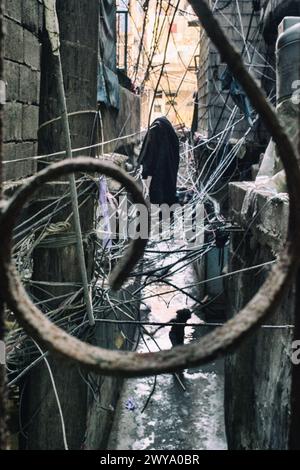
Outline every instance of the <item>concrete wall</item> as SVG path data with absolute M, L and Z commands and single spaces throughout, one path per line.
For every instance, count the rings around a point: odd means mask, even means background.
M 43 22 L 43 8 L 41 0 L 5 0 L 5 25 L 6 31 L 4 53 L 4 70 L 7 87 L 7 102 L 4 107 L 4 120 L 5 124 L 4 137 L 4 160 L 13 160 L 21 158 L 29 158 L 22 163 L 4 165 L 4 180 L 17 179 L 34 173 L 37 165 L 30 158 L 37 154 L 37 134 L 39 119 L 40 85 L 40 44 L 39 37 Z
M 226 66 L 220 61 L 220 56 L 202 29 L 200 32 L 200 65 L 198 75 L 199 113 L 199 121 L 198 130 L 201 134 L 211 137 L 218 122 L 224 106 L 224 101 L 228 93 L 226 92 L 221 92 L 221 85 L 220 78 Z M 236 6 L 236 2 L 232 2 L 229 6 L 220 12 L 215 12 L 215 16 L 218 20 L 226 34 L 240 52 L 245 51 L 243 36 L 238 32 L 243 31 L 245 37 L 247 36 L 252 14 L 252 2 L 248 0 L 240 0 L 239 3 L 242 20 L 242 26 Z M 255 13 L 252 22 L 249 32 L 249 40 L 255 44 L 257 39 L 253 34 L 258 24 L 260 18 L 259 13 Z M 218 126 L 219 133 L 226 127 L 230 113 L 226 107 Z M 249 126 L 245 121 L 237 125 L 233 137 L 241 137 Z M 248 46 L 249 50 L 249 54 L 243 54 L 250 63 L 254 51 Z M 230 97 L 226 104 L 231 108 L 235 105 Z M 236 120 L 243 115 L 239 111 L 236 116 Z
M 293 330 L 288 328 L 270 329 L 261 328 L 239 346 L 236 352 L 226 358 L 225 363 L 225 409 L 228 444 L 230 449 L 288 449 L 289 439 L 291 424 L 291 404 L 292 364 L 290 358 L 292 351 Z M 254 189 L 253 183 L 236 183 L 230 185 L 230 202 L 232 221 L 244 228 L 245 232 L 233 232 L 231 239 L 229 272 L 272 261 L 282 248 L 286 238 L 288 219 L 288 200 L 284 194 L 275 198 L 273 192 L 266 190 L 254 190 L 250 199 L 249 191 Z M 262 284 L 270 269 L 270 265 L 256 270 L 240 273 L 230 278 L 227 284 L 227 290 L 229 301 L 229 317 L 234 316 L 253 296 Z M 262 323 L 270 325 L 294 325 L 296 293 L 294 285 L 286 295 L 281 307 Z
M 122 87 L 120 87 L 120 108 L 118 111 L 114 109 L 101 105 L 101 111 L 103 123 L 103 136 L 105 142 L 119 137 L 137 134 L 118 141 L 111 142 L 103 146 L 105 153 L 114 152 L 124 153 L 125 154 L 132 157 L 135 144 L 139 141 L 140 137 L 139 135 L 141 119 L 141 98 Z
M 98 33 L 98 0 L 83 1 L 73 0 L 57 0 L 56 5 L 59 22 L 61 46 L 61 57 L 68 113 L 75 113 L 70 118 L 70 134 L 73 148 L 78 148 L 90 145 L 95 116 L 97 101 Z M 57 98 L 57 64 L 49 45 L 47 33 L 44 31 L 43 42 L 40 125 L 60 116 L 61 108 Z M 56 121 L 51 124 L 43 127 L 39 133 L 39 153 L 51 153 L 65 149 L 65 139 L 61 121 Z M 81 155 L 90 155 L 89 151 L 79 153 Z
M 37 155 L 37 134 L 38 126 L 58 117 L 61 111 L 57 98 L 57 67 L 49 48 L 47 35 L 43 28 L 43 9 L 41 0 L 16 0 L 6 2 L 6 16 L 5 69 L 7 85 L 7 103 L 5 107 L 5 160 Z M 98 0 L 56 0 L 61 36 L 61 53 L 68 112 L 93 111 L 74 115 L 70 118 L 70 129 L 73 148 L 91 145 L 91 136 L 97 109 L 97 87 L 99 4 Z M 71 449 L 90 448 L 97 449 L 105 447 L 114 407 L 117 399 L 121 380 L 86 375 L 76 366 L 70 367 L 52 356 L 50 362 L 63 411 L 68 443 Z M 61 426 L 55 397 L 47 368 L 42 363 L 27 374 L 20 388 L 20 413 L 22 423 L 26 425 L 26 433 L 21 434 L 21 447 L 28 449 L 63 449 Z M 67 246 L 36 246 L 33 255 L 34 262 L 33 279 L 48 282 L 81 282 L 74 242 Z M 121 88 L 121 107 L 118 113 L 110 109 L 103 109 L 104 139 L 108 140 L 139 131 L 140 123 L 140 109 L 138 97 Z M 113 325 L 105 326 L 97 324 L 88 339 L 95 344 L 108 348 L 132 349 L 136 327 L 121 328 L 129 340 L 121 341 L 120 328 Z M 49 125 L 45 125 L 39 133 L 39 153 L 49 153 L 65 149 L 65 140 L 61 122 L 56 120 Z M 65 192 L 65 181 L 57 181 L 43 187 L 32 203 L 31 212 L 39 210 L 51 201 L 56 201 Z M 24 177 L 33 173 L 41 166 L 29 161 L 8 166 L 4 176 L 6 180 Z M 91 189 L 89 204 L 81 208 L 82 233 L 94 228 L 94 202 Z M 94 249 L 92 241 L 85 246 L 88 268 L 88 276 L 92 276 Z M 127 138 L 122 144 L 122 150 L 130 152 L 134 144 L 134 138 Z M 64 221 L 71 208 L 67 207 L 65 212 L 59 212 L 53 222 Z M 112 152 L 120 149 L 114 142 L 104 150 Z M 138 301 L 130 309 L 131 315 L 137 315 Z M 51 293 L 58 296 L 59 288 L 48 286 Z M 108 318 L 116 319 L 111 309 L 107 314 Z M 122 300 L 127 300 L 130 290 L 129 286 Z M 63 313 L 66 318 L 71 312 L 66 308 Z M 43 46 L 40 52 L 40 40 Z
M 15 180 L 33 174 L 37 168 L 37 162 L 29 158 L 38 154 L 38 135 L 40 103 L 41 61 L 41 46 L 43 27 L 43 8 L 41 0 L 6 0 L 5 11 L 5 23 L 6 31 L 4 57 L 5 61 L 5 79 L 7 86 L 7 102 L 4 107 L 4 120 L 5 124 L 4 139 L 4 161 L 29 157 L 28 160 L 14 164 L 9 163 L 4 165 L 4 181 Z M 95 93 L 91 93 L 96 75 L 96 62 L 97 52 L 94 48 L 95 56 L 92 63 L 86 66 L 86 53 L 85 48 L 75 46 L 71 39 L 76 36 L 76 28 L 70 28 L 76 19 L 68 17 L 68 23 L 63 25 L 63 33 L 67 26 L 70 30 L 67 34 L 72 38 L 62 46 L 62 58 L 67 92 L 67 102 L 69 112 L 96 108 Z M 140 127 L 140 98 L 122 87 L 120 88 L 121 104 L 119 112 L 103 107 L 104 137 L 106 141 L 120 136 L 138 132 Z M 60 147 L 61 133 L 60 125 L 55 124 L 43 130 L 40 140 L 40 152 L 54 152 Z M 80 146 L 82 142 L 82 129 L 86 128 L 86 122 L 89 121 L 89 129 L 93 127 L 94 114 L 71 116 L 70 121 L 72 142 L 74 147 Z M 42 98 L 40 122 L 43 123 L 59 114 L 56 101 L 44 102 L 49 95 L 47 89 L 53 85 L 52 81 L 44 76 L 41 93 Z M 136 138 L 128 138 L 122 142 L 127 153 L 131 152 Z M 76 84 L 76 91 L 81 99 L 74 101 L 74 92 L 68 93 L 71 87 L 70 82 Z M 105 146 L 105 152 L 112 152 L 118 150 L 115 142 Z M 63 2 L 58 2 L 58 13 L 63 16 L 65 10 Z M 69 70 L 76 68 L 76 76 L 69 76 Z M 84 145 L 89 145 L 90 131 L 86 136 Z M 87 30 L 91 29 L 90 24 L 86 24 Z M 48 143 L 41 145 L 42 140 Z M 81 63 L 85 66 L 80 69 Z M 87 43 L 86 47 L 92 47 Z
M 225 130 L 229 121 L 230 111 L 235 105 L 231 97 L 228 98 L 228 91 L 221 92 L 221 77 L 227 65 L 222 63 L 220 56 L 216 49 L 203 31 L 200 31 L 200 65 L 198 75 L 198 99 L 199 103 L 198 118 L 198 131 L 202 136 L 210 138 Z M 259 69 L 255 67 L 251 70 L 264 70 L 265 58 L 274 66 L 274 53 L 270 56 L 264 43 L 258 26 L 261 20 L 260 11 L 252 12 L 252 2 L 247 0 L 240 0 L 238 4 L 240 8 L 240 15 L 235 1 L 220 11 L 216 11 L 215 15 L 225 33 L 234 45 L 243 55 L 245 62 L 260 65 Z M 228 198 L 228 182 L 233 180 L 252 179 L 251 166 L 257 164 L 260 155 L 265 149 L 269 138 L 260 122 L 247 136 L 238 154 L 220 177 L 210 182 L 210 191 L 215 199 L 219 202 L 222 215 L 227 218 L 229 209 Z M 225 135 L 223 144 L 215 155 L 211 158 L 212 149 L 218 140 L 213 141 L 196 149 L 194 154 L 198 174 L 201 175 L 200 182 L 205 185 L 210 178 L 213 171 L 217 168 L 224 157 L 234 148 L 238 139 L 242 137 L 249 128 L 249 124 L 239 109 L 232 122 L 233 123 L 242 118 L 241 122 L 235 126 L 234 131 Z M 214 253 L 212 252 L 198 264 L 203 265 L 199 272 L 207 275 L 215 266 Z M 270 68 L 266 68 L 267 74 L 274 80 L 267 80 L 256 74 L 256 78 L 261 82 L 261 86 L 269 93 L 272 89 L 275 94 L 274 79 Z M 204 292 L 209 294 L 211 290 L 211 284 L 204 288 Z M 259 48 L 259 54 L 254 53 L 254 48 Z M 246 48 L 243 36 L 248 39 Z
M 261 328 L 242 344 L 237 351 L 225 360 L 225 392 L 226 424 L 229 449 L 284 449 L 299 448 L 299 372 L 297 366 L 293 367 L 291 362 L 292 342 L 298 335 L 290 328 L 266 329 Z M 245 233 L 232 233 L 229 272 L 270 261 L 276 257 L 284 245 L 286 238 L 288 222 L 288 198 L 286 194 L 273 195 L 275 191 L 258 189 L 251 183 L 231 184 L 229 205 L 233 222 L 241 226 Z M 253 296 L 262 284 L 270 268 L 265 267 L 255 271 L 239 273 L 230 279 L 227 286 L 231 316 L 235 315 Z M 268 47 L 269 54 L 274 56 L 278 25 L 285 16 L 300 15 L 300 2 L 271 0 L 264 12 L 263 34 Z M 294 325 L 299 301 L 299 273 L 279 308 L 263 323 L 278 325 Z M 297 132 L 292 131 L 290 136 L 297 146 Z
M 106 377 L 93 374 L 88 374 L 75 365 L 71 366 L 50 357 L 49 361 L 57 388 L 65 423 L 67 441 L 70 449 L 105 450 L 111 427 L 115 408 L 121 388 L 122 380 L 114 377 Z M 25 380 L 23 385 L 21 415 L 22 423 L 26 424 L 26 441 L 21 435 L 21 448 L 36 450 L 47 450 L 64 449 L 60 419 L 57 404 L 46 366 L 42 363 L 32 371 Z M 129 339 L 120 344 L 120 328 L 116 325 L 102 324 L 98 323 L 92 333 L 92 344 L 110 349 L 131 349 L 135 339 L 135 327 L 128 325 L 120 327 Z M 118 293 L 115 297 L 124 301 L 130 299 L 130 291 L 136 289 L 138 285 L 132 285 L 127 292 Z M 130 306 L 130 313 L 136 315 L 140 304 L 136 302 Z M 111 309 L 105 317 L 114 321 L 115 315 Z M 118 314 L 120 320 L 129 320 L 126 315 Z
M 105 449 L 109 438 L 115 411 L 117 403 L 123 383 L 123 379 L 116 377 L 105 377 L 97 375 L 90 375 L 94 383 L 94 389 L 98 393 L 95 399 L 95 395 L 90 388 L 88 394 L 88 403 L 87 428 L 84 445 L 84 449 Z M 108 325 L 102 324 L 96 330 L 94 344 L 112 349 L 132 350 L 137 340 L 135 325 Z M 131 293 L 139 287 L 139 281 L 128 286 L 128 290 L 115 294 L 116 298 L 125 302 L 131 300 Z M 137 300 L 123 309 L 133 316 L 137 318 L 140 306 Z M 124 314 L 118 314 L 120 320 L 128 320 L 128 316 Z M 115 313 L 111 310 L 108 318 L 115 319 Z

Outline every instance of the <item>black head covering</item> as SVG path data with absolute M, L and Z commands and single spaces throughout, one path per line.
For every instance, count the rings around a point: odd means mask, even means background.
M 150 197 L 151 204 L 161 204 L 165 203 L 171 205 L 177 201 L 176 196 L 177 175 L 179 166 L 179 140 L 175 131 L 169 120 L 165 117 L 160 117 L 155 120 L 150 127 L 145 137 L 139 159 L 139 161 L 143 166 L 142 176 L 145 180 L 148 176 L 152 176 L 149 193 Z

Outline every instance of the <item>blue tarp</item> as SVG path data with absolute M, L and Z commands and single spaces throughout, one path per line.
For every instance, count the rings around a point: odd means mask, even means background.
M 116 45 L 117 41 L 116 36 L 116 0 L 100 0 L 100 20 L 99 43 L 99 56 L 98 79 L 98 101 L 102 102 L 119 110 L 120 102 L 119 83 L 117 74 L 116 55 Z

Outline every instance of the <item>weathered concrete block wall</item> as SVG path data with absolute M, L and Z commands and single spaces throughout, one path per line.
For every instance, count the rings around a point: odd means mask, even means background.
M 96 391 L 98 390 L 98 398 L 89 387 L 88 394 L 88 402 L 87 429 L 84 444 L 84 449 L 105 449 L 108 443 L 116 407 L 123 383 L 123 379 L 119 377 L 106 377 L 97 375 L 90 375 Z M 95 333 L 94 344 L 111 349 L 133 350 L 136 343 L 137 337 L 136 326 L 128 324 L 124 325 L 100 324 Z M 121 291 L 113 296 L 124 303 L 124 313 L 120 313 L 119 320 L 128 320 L 126 312 L 137 319 L 140 305 L 138 300 L 133 301 L 131 295 L 140 285 L 139 281 L 127 286 L 126 291 Z M 110 319 L 115 319 L 115 313 L 111 310 L 108 317 Z M 128 303 L 131 299 L 132 303 Z
M 97 112 L 97 88 L 99 0 L 57 0 L 57 8 L 61 37 L 61 54 L 68 111 L 73 114 L 70 118 L 70 131 L 73 148 L 85 147 L 93 143 L 99 136 L 92 136 Z M 119 392 L 120 380 L 85 374 L 76 366 L 70 367 L 55 358 L 51 358 L 51 365 L 63 411 L 66 427 L 67 439 L 70 449 L 95 449 L 104 448 L 108 437 L 113 411 Z M 47 370 L 43 364 L 28 374 L 24 387 L 22 416 L 23 422 L 29 422 L 26 439 L 21 446 L 27 449 L 63 449 L 63 443 L 60 419 L 55 398 Z M 49 48 L 47 35 L 43 34 L 41 99 L 40 108 L 40 123 L 45 124 L 39 134 L 39 153 L 55 152 L 65 149 L 65 139 L 61 122 L 55 119 L 62 113 L 57 98 L 57 66 Z M 76 243 L 70 245 L 37 246 L 35 250 L 33 279 L 49 283 L 53 280 L 67 283 L 63 288 L 69 291 L 73 288 L 68 283 L 81 282 L 76 252 Z M 110 140 L 126 134 L 139 131 L 139 98 L 121 88 L 121 109 L 117 114 L 111 109 L 103 110 L 104 140 Z M 97 323 L 86 339 L 97 345 L 112 349 L 116 348 L 131 349 L 136 327 L 121 328 L 130 340 L 122 342 L 120 335 L 120 326 Z M 51 185 L 45 185 L 39 194 L 39 203 L 42 207 L 65 193 L 64 181 L 55 182 Z M 94 201 L 91 197 L 88 204 L 83 205 L 80 210 L 82 232 L 87 233 L 94 229 Z M 94 255 L 94 241 L 91 236 L 85 245 L 88 275 L 92 275 Z M 70 212 L 67 207 L 59 212 L 53 222 L 64 221 Z M 115 314 L 108 306 L 105 316 L 115 320 Z M 59 295 L 58 286 L 48 286 L 52 294 Z M 130 310 L 133 315 L 137 315 L 138 305 L 131 305 Z M 111 144 L 110 151 L 116 151 L 116 142 Z M 71 313 L 64 307 L 63 315 L 67 316 Z M 84 340 L 87 333 L 83 331 L 80 337 Z M 88 150 L 80 154 L 88 155 L 93 153 Z M 128 300 L 125 293 L 121 300 Z M 89 193 L 92 197 L 92 189 Z
M 65 423 L 67 441 L 70 449 L 77 450 L 83 449 L 90 450 L 96 450 L 105 449 L 113 420 L 114 412 L 122 385 L 122 379 L 115 377 L 108 377 L 92 374 L 88 374 L 75 365 L 71 366 L 59 360 L 48 357 L 61 405 Z M 46 365 L 42 363 L 29 374 L 24 383 L 22 406 L 20 412 L 22 423 L 26 423 L 26 440 L 21 436 L 21 448 L 36 450 L 47 450 L 64 449 L 61 422 L 56 400 Z M 97 323 L 92 334 L 92 344 L 109 349 L 118 349 L 127 350 L 132 349 L 135 339 L 135 325 L 116 325 L 104 323 Z M 116 298 L 125 304 L 124 309 L 126 309 L 126 301 L 131 300 L 130 293 L 138 288 L 137 284 L 133 284 L 125 291 L 115 294 Z M 139 308 L 139 301 L 131 303 L 128 313 L 136 316 Z M 116 320 L 115 313 L 107 308 L 106 320 Z M 119 320 L 129 320 L 127 315 L 120 313 Z M 120 334 L 121 329 L 125 336 Z
M 115 139 L 114 141 L 104 145 L 104 153 L 115 152 L 123 153 L 127 155 L 132 155 L 134 145 L 139 139 L 139 134 L 141 123 L 141 104 L 140 97 L 134 94 L 122 87 L 120 87 L 120 110 L 115 110 L 104 105 L 101 106 L 101 110 L 103 123 L 103 137 L 105 142 Z M 117 141 L 116 139 L 123 136 L 132 136 Z
M 260 328 L 249 338 L 244 340 L 235 353 L 227 357 L 225 363 L 225 410 L 228 444 L 230 449 L 287 449 L 291 422 L 291 402 L 292 364 L 290 359 L 292 351 L 293 330 L 289 328 L 269 329 Z M 273 260 L 281 249 L 286 238 L 288 219 L 288 202 L 285 196 L 274 197 L 274 193 L 266 190 L 255 190 L 247 201 L 247 192 L 254 188 L 253 183 L 235 183 L 230 185 L 230 204 L 233 221 L 244 228 L 245 232 L 232 233 L 229 272 L 246 268 Z M 227 282 L 227 291 L 230 307 L 230 316 L 234 316 L 252 298 L 264 281 L 270 269 L 270 265 L 252 271 L 246 271 L 235 275 Z M 295 312 L 295 287 L 291 287 L 280 308 L 263 322 L 269 325 L 293 325 Z
M 4 69 L 7 92 L 7 102 L 4 107 L 4 120 L 5 124 L 4 137 L 4 160 L 12 160 L 23 158 L 28 158 L 24 162 L 4 164 L 4 180 L 17 179 L 34 173 L 37 164 L 29 158 L 37 154 L 37 133 L 39 121 L 40 83 L 40 46 L 39 35 L 41 31 L 43 22 L 43 8 L 41 0 L 5 0 L 5 25 L 6 31 L 4 53 Z
M 95 114 L 97 102 L 97 67 L 98 53 L 97 49 L 98 41 L 98 16 L 97 9 L 99 1 L 93 0 L 82 2 L 75 0 L 57 0 L 56 5 L 60 29 L 61 51 L 61 57 L 68 113 L 73 113 L 69 119 L 72 148 L 81 148 L 91 144 L 92 132 L 95 119 Z M 40 124 L 44 126 L 39 134 L 39 152 L 43 154 L 55 152 L 65 149 L 65 141 L 63 127 L 61 121 L 55 121 L 48 125 L 43 125 L 61 115 L 61 108 L 57 98 L 57 66 L 56 61 L 53 57 L 46 32 L 43 38 L 43 45 Z M 90 156 L 90 151 L 88 150 L 79 154 Z
M 226 66 L 220 61 L 220 56 L 210 40 L 208 40 L 206 35 L 201 29 L 200 44 L 200 64 L 198 76 L 199 106 L 199 123 L 198 128 L 199 132 L 209 137 L 211 137 L 221 115 L 228 92 L 221 92 L 221 83 L 220 78 Z M 248 35 L 249 43 L 257 44 L 257 37 L 253 34 L 257 28 L 260 18 L 259 12 L 255 13 L 251 22 L 252 10 L 252 2 L 248 0 L 239 0 L 240 13 L 242 20 L 242 25 L 237 9 L 236 2 L 232 2 L 228 7 L 220 11 L 216 11 L 215 15 L 229 39 L 233 42 L 236 48 L 241 52 L 247 51 L 246 60 L 250 63 L 253 57 L 253 48 L 248 46 L 248 50 L 244 47 L 244 37 Z M 226 128 L 230 114 L 227 106 L 232 109 L 235 106 L 233 101 L 230 97 L 224 110 L 218 126 L 219 132 Z M 237 138 L 241 137 L 249 126 L 245 120 L 237 125 L 233 136 Z M 237 121 L 242 115 L 239 110 L 234 120 Z

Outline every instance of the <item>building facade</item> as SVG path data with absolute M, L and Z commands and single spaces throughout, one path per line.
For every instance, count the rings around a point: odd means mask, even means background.
M 137 0 L 119 0 L 118 6 L 119 16 L 118 31 L 119 29 L 118 49 L 119 65 L 121 69 L 126 69 L 132 88 L 141 95 L 142 105 L 142 127 L 146 128 L 151 121 L 162 115 L 166 115 L 174 125 L 183 128 L 190 128 L 192 123 L 194 108 L 194 94 L 197 89 L 196 73 L 199 50 L 199 45 L 197 40 L 199 25 L 194 21 L 196 17 L 186 1 L 181 2 L 175 11 L 176 4 L 165 1 L 151 1 L 141 2 Z

